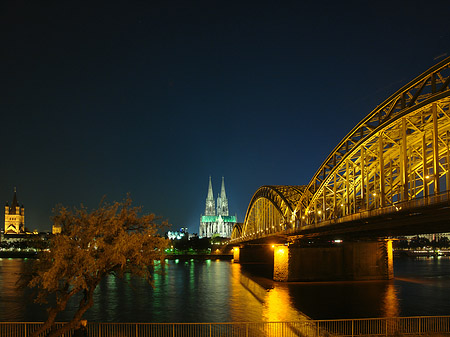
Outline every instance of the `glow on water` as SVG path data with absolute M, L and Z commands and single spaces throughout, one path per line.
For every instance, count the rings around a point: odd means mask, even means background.
M 190 260 L 169 261 L 165 268 L 157 267 L 158 272 L 154 274 L 154 282 L 153 287 L 142 280 L 126 275 L 123 280 L 111 276 L 103 280 L 95 292 L 95 305 L 87 313 L 86 318 L 91 321 L 112 322 L 204 322 L 281 321 L 306 319 L 306 316 L 316 319 L 411 316 L 416 315 L 447 315 L 450 311 L 450 258 L 439 259 L 412 259 L 395 261 L 395 279 L 391 281 L 343 282 L 303 282 L 287 283 L 275 282 L 260 276 L 254 277 L 244 273 L 241 266 L 228 261 L 212 260 L 203 261 L 188 259 Z M 32 263 L 32 260 L 10 259 L 1 259 L 0 264 L 0 321 L 41 321 L 45 319 L 45 310 L 30 300 L 31 290 L 17 289 L 16 282 L 21 272 Z M 75 310 L 75 302 L 69 306 L 69 315 Z M 67 320 L 69 316 L 63 313 L 58 319 Z

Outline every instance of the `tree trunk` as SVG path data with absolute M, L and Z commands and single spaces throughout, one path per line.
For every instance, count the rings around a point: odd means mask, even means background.
M 51 331 L 46 337 L 58 337 L 70 331 L 71 330 L 79 327 L 82 317 L 87 310 L 93 306 L 93 297 L 94 291 L 96 287 L 99 282 L 97 281 L 93 286 L 86 291 L 83 297 L 80 301 L 78 309 L 75 313 L 71 321 L 70 321 L 63 326 L 55 330 Z M 31 337 L 38 337 L 42 333 L 52 326 L 57 313 L 65 309 L 57 311 L 55 309 L 51 309 L 56 311 L 54 316 L 50 324 L 49 322 L 50 316 L 49 317 L 44 325 L 39 329 L 32 334 Z M 67 304 L 68 298 L 64 306 Z

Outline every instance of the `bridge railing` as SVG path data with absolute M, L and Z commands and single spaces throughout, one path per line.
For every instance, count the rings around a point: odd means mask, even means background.
M 279 337 L 309 336 L 314 337 L 343 336 L 347 337 L 378 336 L 412 336 L 426 334 L 450 334 L 450 316 L 418 316 L 412 317 L 359 319 L 325 320 L 309 320 L 289 322 L 225 323 L 88 323 L 87 328 L 88 336 L 93 337 L 205 337 L 258 337 L 262 336 Z M 2 322 L 0 326 L 0 336 L 17 337 L 28 337 L 43 323 L 30 323 L 26 322 L 12 323 Z M 62 335 L 66 337 L 72 337 L 73 331 Z M 65 323 L 57 323 L 58 327 Z M 40 337 L 47 336 L 45 332 Z

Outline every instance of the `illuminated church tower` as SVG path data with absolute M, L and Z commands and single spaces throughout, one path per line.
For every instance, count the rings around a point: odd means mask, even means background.
M 221 237 L 230 237 L 233 226 L 236 222 L 236 216 L 229 216 L 228 201 L 225 190 L 224 177 L 222 179 L 221 193 L 218 195 L 216 205 L 214 201 L 211 177 L 209 177 L 209 181 L 208 192 L 206 200 L 205 213 L 201 216 L 199 230 L 199 237 L 212 237 L 213 235 L 217 235 Z
M 214 216 L 215 214 L 215 204 L 213 194 L 212 186 L 211 177 L 209 177 L 209 184 L 207 197 L 206 199 L 205 216 Z
M 4 234 L 21 234 L 25 233 L 24 216 L 24 205 L 20 206 L 17 200 L 16 191 L 15 187 L 14 192 L 13 200 L 11 206 L 8 205 L 8 202 L 5 206 L 5 225 Z

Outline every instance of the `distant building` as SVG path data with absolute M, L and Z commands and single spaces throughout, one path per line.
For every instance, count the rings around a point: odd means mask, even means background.
M 231 234 L 233 226 L 236 222 L 236 216 L 229 216 L 228 201 L 225 190 L 224 177 L 222 179 L 221 193 L 217 198 L 217 205 L 215 205 L 212 186 L 211 177 L 209 177 L 209 184 L 204 216 L 202 214 L 200 219 L 199 234 L 200 237 L 212 237 L 213 235 L 217 235 L 221 237 L 231 237 Z
M 62 232 L 62 228 L 59 224 L 55 224 L 53 225 L 52 226 L 52 234 L 60 234 Z
M 24 210 L 24 205 L 20 206 L 17 200 L 16 189 L 14 189 L 13 201 L 10 207 L 7 202 L 5 206 L 5 225 L 4 234 L 25 234 L 26 230 L 25 231 Z
M 179 240 L 187 235 L 188 235 L 188 233 L 187 228 L 183 227 L 178 231 L 168 231 L 166 234 L 168 239 L 173 240 Z

